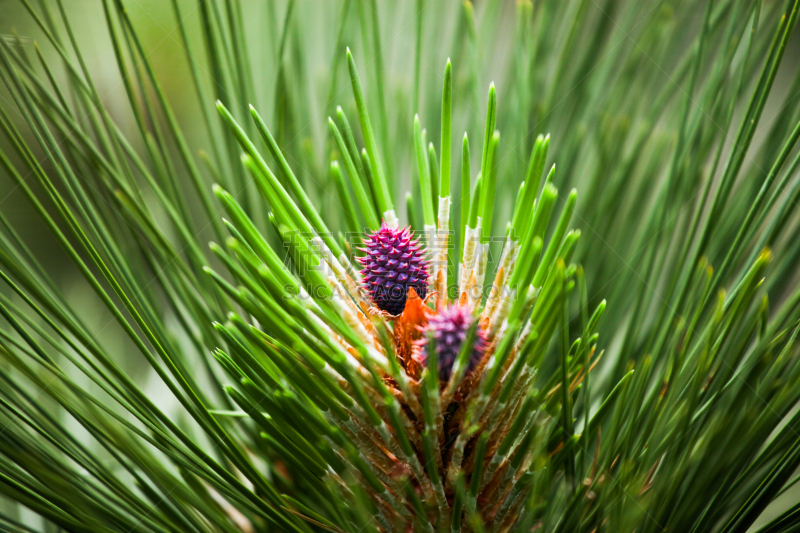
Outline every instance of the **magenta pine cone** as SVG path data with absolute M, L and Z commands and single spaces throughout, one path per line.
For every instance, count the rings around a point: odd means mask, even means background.
M 431 334 L 435 340 L 439 367 L 439 378 L 442 383 L 449 381 L 453 368 L 469 330 L 476 319 L 468 306 L 453 304 L 443 309 L 436 315 L 430 318 L 424 334 L 421 340 L 420 360 L 424 366 L 427 359 L 427 343 L 428 335 Z M 486 351 L 488 344 L 484 329 L 479 325 L 476 329 L 475 339 L 465 373 L 470 372 L 476 368 Z
M 365 247 L 359 249 L 367 254 L 358 260 L 362 265 L 363 282 L 369 291 L 375 306 L 391 315 L 399 315 L 404 310 L 409 287 L 413 287 L 420 298 L 424 299 L 427 293 L 428 275 L 428 265 L 420 248 L 419 242 L 408 228 L 395 229 L 388 227 L 384 221 L 378 231 L 368 234 L 364 241 Z

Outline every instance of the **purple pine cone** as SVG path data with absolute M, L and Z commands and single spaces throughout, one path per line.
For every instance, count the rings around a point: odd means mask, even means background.
M 404 310 L 409 287 L 413 287 L 420 298 L 424 299 L 427 293 L 428 275 L 428 265 L 423 256 L 418 239 L 413 239 L 413 233 L 408 228 L 394 229 L 388 227 L 384 221 L 378 231 L 368 234 L 364 241 L 365 247 L 359 249 L 367 254 L 358 259 L 362 266 L 363 282 L 369 291 L 375 306 L 391 315 L 399 315 Z
M 424 366 L 427 359 L 427 344 L 428 334 L 432 334 L 436 342 L 436 347 L 438 358 L 440 380 L 443 384 L 449 381 L 454 366 L 466 337 L 469 329 L 476 319 L 468 306 L 453 304 L 441 310 L 437 315 L 430 318 L 421 343 L 419 358 Z M 479 324 L 476 330 L 476 335 L 466 370 L 467 374 L 476 368 L 485 354 L 488 345 L 485 332 Z

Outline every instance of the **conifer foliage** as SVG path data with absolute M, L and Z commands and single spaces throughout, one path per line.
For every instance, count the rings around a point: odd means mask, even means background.
M 373 0 L 250 2 L 235 0 L 172 1 L 175 46 L 185 57 L 189 80 L 178 97 L 163 80 L 127 0 L 96 0 L 125 100 L 111 112 L 63 0 L 18 0 L 37 42 L 0 24 L 0 175 L 32 214 L 25 220 L 0 211 L 0 532 L 145 532 L 608 532 L 777 533 L 800 528 L 800 411 L 800 287 L 796 270 L 800 253 L 800 72 L 791 53 L 800 0 L 523 0 L 508 2 L 381 2 Z M 32 227 L 49 237 L 47 254 L 30 236 Z M 258 16 L 264 31 L 247 31 Z

